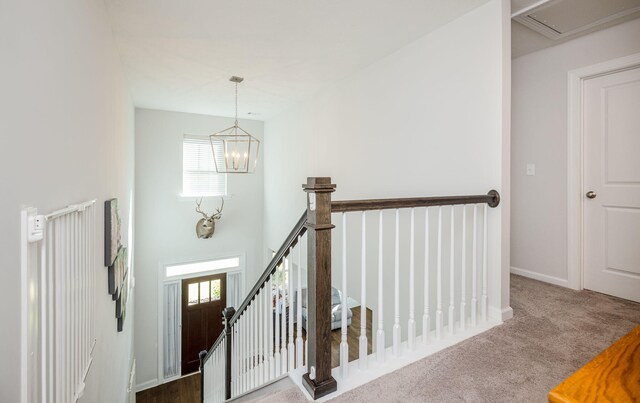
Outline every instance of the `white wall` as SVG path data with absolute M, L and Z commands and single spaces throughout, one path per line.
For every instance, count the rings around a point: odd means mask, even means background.
M 112 197 L 120 198 L 124 242 L 131 244 L 127 231 L 130 221 L 129 207 L 133 189 L 133 108 L 114 45 L 104 5 L 101 0 L 25 1 L 4 1 L 0 2 L 0 150 L 0 240 L 2 260 L 0 267 L 0 301 L 4 308 L 0 337 L 0 402 L 20 402 L 20 341 L 20 309 L 19 213 L 21 206 L 33 206 L 46 213 L 75 202 L 97 198 L 97 217 L 103 217 L 103 201 Z M 118 333 L 115 315 L 115 303 L 107 293 L 107 270 L 103 265 L 103 224 L 100 218 L 97 227 L 96 260 L 94 268 L 97 272 L 96 317 L 97 343 L 82 402 L 125 402 L 133 344 L 133 297 L 123 332 Z
M 137 381 L 141 388 L 158 383 L 158 276 L 162 264 L 211 259 L 237 253 L 246 253 L 246 292 L 265 267 L 263 261 L 265 254 L 262 245 L 263 203 L 263 167 L 261 158 L 255 174 L 247 175 L 228 175 L 227 191 L 232 196 L 226 200 L 221 220 L 217 221 L 214 237 L 207 239 L 198 239 L 195 232 L 195 224 L 202 216 L 195 211 L 195 198 L 183 198 L 179 196 L 182 191 L 182 142 L 184 134 L 207 135 L 231 126 L 234 121 L 230 118 L 142 109 L 136 109 L 136 259 L 137 275 L 136 290 L 139 303 L 136 307 L 136 336 L 135 347 L 137 362 Z M 239 125 L 262 141 L 263 122 L 242 119 Z M 204 198 L 202 208 L 211 211 L 220 205 L 220 198 Z
M 571 70 L 639 52 L 640 48 L 640 18 L 626 23 L 576 39 L 572 41 L 518 58 L 513 60 L 512 131 L 512 237 L 511 250 L 513 271 L 555 284 L 567 286 L 567 85 L 567 73 Z M 526 176 L 526 163 L 536 163 L 536 176 Z
M 338 187 L 333 199 L 473 194 L 482 194 L 495 187 L 503 196 L 501 207 L 490 211 L 490 304 L 495 315 L 510 316 L 508 287 L 509 197 L 509 111 L 510 27 L 508 1 L 493 0 L 323 91 L 317 95 L 265 123 L 265 135 L 269 140 L 265 148 L 265 247 L 276 250 L 305 207 L 305 197 L 300 186 L 308 176 L 331 176 Z

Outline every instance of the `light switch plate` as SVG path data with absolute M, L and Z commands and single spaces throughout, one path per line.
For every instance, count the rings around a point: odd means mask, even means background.
M 526 166 L 526 175 L 530 176 L 534 176 L 535 174 L 535 164 L 531 163 L 528 163 Z

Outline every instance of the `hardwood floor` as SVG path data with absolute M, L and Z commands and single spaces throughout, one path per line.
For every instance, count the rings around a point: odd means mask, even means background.
M 356 307 L 352 309 L 352 323 L 347 330 L 347 340 L 349 352 L 349 362 L 353 361 L 359 358 L 359 341 L 361 321 L 361 307 Z M 332 368 L 338 367 L 340 363 L 341 328 L 331 331 L 332 339 L 332 359 L 331 357 Z M 372 310 L 367 308 L 367 319 L 366 332 L 368 343 L 368 354 L 372 354 Z
M 137 403 L 196 403 L 200 401 L 200 373 L 194 373 L 193 375 L 136 393 L 136 399 Z M 361 321 L 361 310 L 359 306 L 352 309 L 353 314 L 351 326 L 348 327 L 347 334 L 347 340 L 349 347 L 349 362 L 358 359 L 359 353 L 359 341 Z M 331 361 L 334 368 L 339 366 L 340 356 L 341 328 L 331 331 L 332 343 L 332 356 Z M 367 322 L 366 331 L 368 342 L 368 354 L 372 354 L 372 311 L 367 308 Z M 306 333 L 303 329 L 302 337 L 306 340 Z M 294 329 L 294 338 L 296 337 L 296 333 Z
M 136 403 L 196 403 L 200 401 L 200 374 L 199 372 L 192 375 L 139 392 L 136 395 Z

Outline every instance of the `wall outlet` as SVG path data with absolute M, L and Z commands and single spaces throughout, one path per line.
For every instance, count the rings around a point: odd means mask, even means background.
M 530 176 L 534 176 L 535 174 L 535 164 L 531 163 L 528 163 L 526 166 L 526 175 Z

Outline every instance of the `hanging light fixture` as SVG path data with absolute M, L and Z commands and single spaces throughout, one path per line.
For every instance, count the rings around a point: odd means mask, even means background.
M 209 136 L 212 148 L 216 170 L 219 173 L 252 173 L 256 170 L 260 141 L 247 132 L 238 125 L 238 84 L 245 80 L 241 77 L 233 76 L 229 80 L 235 83 L 235 120 L 233 126 Z

